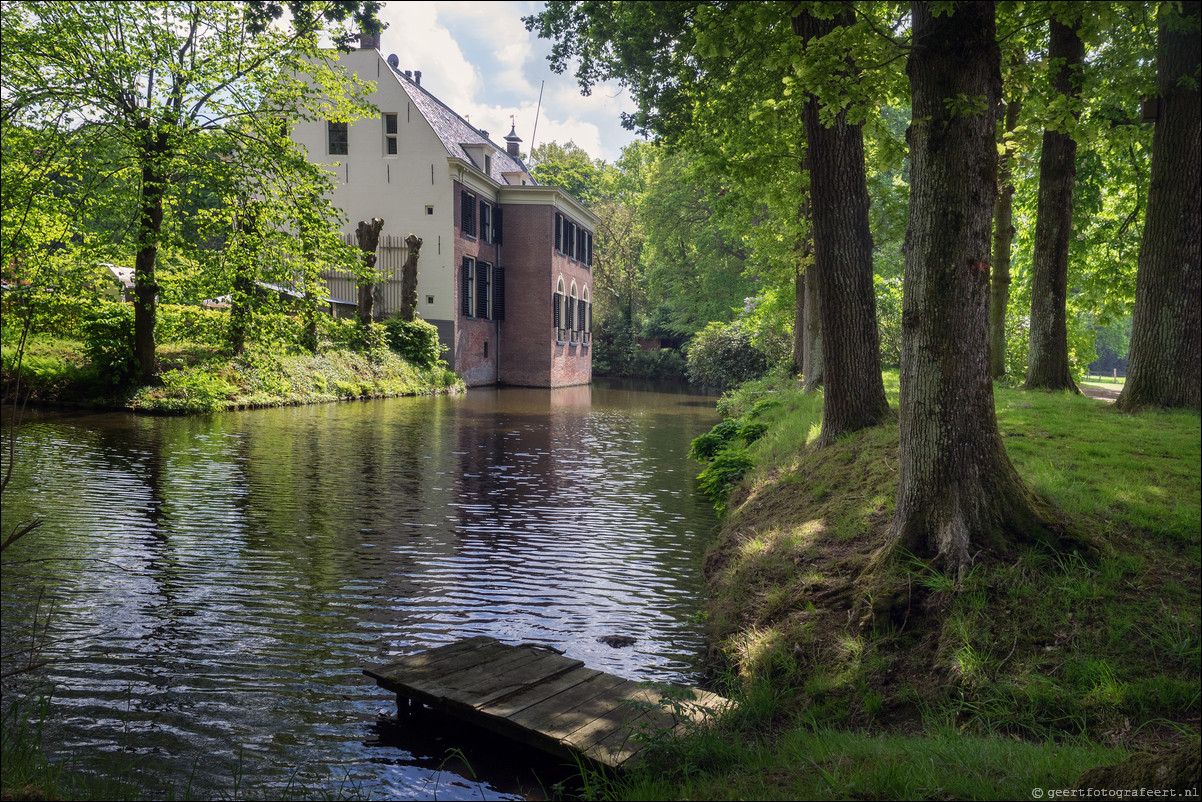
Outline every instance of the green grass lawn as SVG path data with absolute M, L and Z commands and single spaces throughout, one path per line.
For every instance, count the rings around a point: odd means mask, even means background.
M 722 531 L 705 560 L 710 593 L 707 624 L 731 676 L 725 687 L 742 702 L 742 713 L 665 751 L 666 759 L 616 792 L 625 798 L 1029 798 L 1033 786 L 1071 788 L 1083 769 L 1116 762 L 1131 750 L 1156 749 L 1199 736 L 1199 627 L 1202 508 L 1202 426 L 1197 412 L 1148 412 L 1131 416 L 1087 397 L 996 388 L 997 419 L 1009 456 L 1030 488 L 1051 503 L 1068 541 L 1094 546 L 1084 550 L 1017 547 L 1007 554 L 981 554 L 963 583 L 942 575 L 915 559 L 873 560 L 886 547 L 896 488 L 897 422 L 855 434 L 819 452 L 811 447 L 820 425 L 821 397 L 799 394 L 791 379 L 753 383 L 719 404 L 748 433 L 729 442 L 753 465 L 730 495 Z M 887 393 L 896 409 L 897 375 L 885 374 Z

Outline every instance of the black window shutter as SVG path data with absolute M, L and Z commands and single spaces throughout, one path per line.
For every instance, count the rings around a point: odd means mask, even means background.
M 578 329 L 582 331 L 587 331 L 586 320 L 587 313 L 586 308 L 586 302 L 582 299 L 578 301 Z
M 473 237 L 476 235 L 476 220 L 475 197 L 466 191 L 463 191 L 461 199 L 461 228 L 464 234 Z
M 472 266 L 472 261 L 470 257 L 464 257 L 462 262 L 461 273 L 461 313 L 465 316 L 471 316 L 471 288 L 472 280 L 471 276 Z
M 554 328 L 558 330 L 561 324 L 561 299 L 562 297 L 561 293 L 556 292 L 553 296 L 553 322 Z
M 475 278 L 475 316 L 479 318 L 487 318 L 487 292 L 486 287 L 487 277 L 487 263 L 478 260 L 476 263 Z
M 486 242 L 491 242 L 491 236 L 492 218 L 490 205 L 484 201 L 480 201 L 480 236 Z
M 499 206 L 494 209 L 493 216 L 493 224 L 494 230 L 493 235 L 495 244 L 499 245 L 503 244 L 502 240 L 503 228 L 503 209 Z
M 562 226 L 561 222 L 562 218 L 557 212 L 554 216 L 555 234 L 555 250 L 561 252 L 562 252 L 562 239 L 561 241 L 562 234 L 561 230 Z
M 499 266 L 495 266 L 492 270 L 493 296 L 493 319 L 498 320 L 505 320 L 505 269 Z
M 571 330 L 574 328 L 574 313 L 575 299 L 569 298 L 566 307 L 566 320 L 564 328 Z
M 568 239 L 568 246 L 566 250 L 572 258 L 577 258 L 576 243 L 576 227 L 574 223 L 569 222 L 567 228 L 566 234 Z

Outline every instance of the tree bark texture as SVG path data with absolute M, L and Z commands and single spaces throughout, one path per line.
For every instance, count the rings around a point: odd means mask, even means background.
M 792 354 L 793 369 L 795 373 L 804 378 L 805 372 L 805 339 L 804 335 L 805 309 L 805 272 L 799 267 L 795 274 L 795 297 Z
M 798 205 L 798 219 L 799 229 L 806 232 L 804 236 L 799 236 L 795 242 L 794 249 L 796 255 L 795 274 L 795 297 L 793 331 L 793 370 L 804 379 L 808 376 L 807 368 L 806 303 L 807 271 L 812 262 L 812 222 L 810 218 L 808 197 Z M 803 175 L 806 168 L 803 160 L 798 166 Z
M 932 562 L 942 570 L 963 577 L 979 550 L 1005 551 L 1011 539 L 1043 528 L 1034 504 L 1006 455 L 996 422 L 987 337 L 991 219 L 996 191 L 996 117 L 1001 85 L 993 2 L 957 3 L 952 14 L 935 15 L 927 2 L 913 4 L 913 48 L 907 68 L 911 82 L 913 121 L 908 135 L 912 165 L 903 304 L 903 340 L 901 353 L 899 487 L 891 534 L 895 545 Z
M 1064 390 L 1079 392 L 1071 376 L 1068 353 L 1066 312 L 1069 247 L 1072 233 L 1073 199 L 1076 174 L 1076 142 L 1069 133 L 1047 129 L 1043 135 L 1035 237 L 1033 247 L 1029 353 L 1025 389 Z M 1052 78 L 1054 92 L 1071 100 L 1079 96 L 1085 49 L 1076 27 L 1066 25 L 1053 18 L 1050 23 L 1049 57 L 1054 71 Z
M 362 254 L 364 273 L 371 277 L 374 273 L 377 256 L 378 240 L 385 221 L 380 218 L 373 218 L 370 222 L 365 220 L 359 222 L 356 233 L 357 241 Z M 374 281 L 369 278 L 358 280 L 358 317 L 361 324 L 368 327 L 373 321 L 374 291 Z
M 1014 156 L 1008 151 L 1000 157 L 998 186 L 999 190 L 994 209 L 994 224 L 993 259 L 991 275 L 989 325 L 990 371 L 993 378 L 1003 378 L 1006 372 L 1006 320 L 1011 280 L 1010 270 L 1012 245 L 1015 232 L 1013 224 L 1013 199 L 1015 188 L 1012 175 Z M 1021 109 L 1021 98 L 1015 96 L 1007 106 L 1005 121 L 1005 134 L 1015 131 Z
M 402 299 L 400 314 L 405 321 L 413 321 L 416 313 L 418 301 L 417 284 L 418 272 L 417 268 L 422 239 L 411 233 L 406 237 L 407 254 L 402 270 L 402 287 L 401 291 Z
M 805 305 L 803 316 L 804 392 L 813 392 L 822 386 L 824 378 L 824 367 L 820 309 L 822 302 L 817 280 L 815 267 L 812 263 L 804 273 L 805 290 L 804 295 Z
M 163 217 L 163 201 L 166 188 L 166 160 L 169 154 L 167 134 L 163 132 L 150 133 L 148 124 L 144 126 L 138 148 L 142 171 L 138 249 L 135 258 L 135 291 L 134 354 L 138 367 L 140 381 L 145 384 L 153 380 L 156 372 L 156 350 L 155 329 L 157 313 L 157 295 L 159 288 L 156 277 L 157 253 L 161 236 Z
M 1202 149 L 1199 144 L 1202 107 L 1197 80 L 1200 62 L 1199 1 L 1185 2 L 1180 15 L 1165 3 L 1158 38 L 1158 116 L 1155 124 L 1147 214 L 1138 263 L 1136 293 L 1127 380 L 1116 406 L 1127 411 L 1149 406 L 1199 409 L 1202 355 L 1200 313 L 1202 246 Z
M 823 351 L 823 420 L 819 446 L 831 444 L 838 436 L 879 424 L 888 414 L 880 363 L 880 344 L 876 316 L 871 239 L 862 129 L 846 121 L 846 111 L 841 111 L 829 127 L 819 119 L 819 101 L 811 95 L 804 105 L 814 250 L 814 269 L 821 299 L 820 314 Z M 794 32 L 808 42 L 854 24 L 854 17 L 848 5 L 835 18 L 823 20 L 806 13 L 793 18 Z

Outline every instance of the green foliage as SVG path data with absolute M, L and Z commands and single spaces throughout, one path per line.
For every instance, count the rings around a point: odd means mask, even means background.
M 124 385 L 131 380 L 137 367 L 133 352 L 134 311 L 131 305 L 101 302 L 94 307 L 83 324 L 86 357 L 97 370 L 100 382 L 116 387 Z
M 715 507 L 720 513 L 725 510 L 733 487 L 753 468 L 755 463 L 745 448 L 737 446 L 728 446 L 716 454 L 707 467 L 702 470 L 698 476 L 698 486 L 713 502 Z
M 902 280 L 900 275 L 887 278 L 880 275 L 874 275 L 878 329 L 880 338 L 881 362 L 883 366 L 897 367 L 900 363 L 902 336 L 902 299 L 903 295 Z
M 687 363 L 677 348 L 664 348 L 645 352 L 638 344 L 634 327 L 626 324 L 621 315 L 613 313 L 594 327 L 592 374 L 599 376 L 620 376 L 634 378 L 663 379 L 684 379 L 687 375 Z
M 762 347 L 756 343 L 752 331 L 744 319 L 728 324 L 713 322 L 708 325 L 694 337 L 687 350 L 689 377 L 693 383 L 716 388 L 728 388 L 765 375 L 772 366 L 771 355 Z
M 708 432 L 694 439 L 691 443 L 688 456 L 698 462 L 707 463 L 713 460 L 718 453 L 732 442 L 740 433 L 742 426 L 740 420 L 730 419 L 725 419 L 715 426 Z
M 216 412 L 225 408 L 230 400 L 237 394 L 239 388 L 217 375 L 206 371 L 177 369 L 161 373 L 162 392 L 158 405 L 159 411 L 165 411 L 191 414 Z
M 407 321 L 398 315 L 387 318 L 384 324 L 388 346 L 395 352 L 413 364 L 422 367 L 432 367 L 441 361 L 446 348 L 439 343 L 437 327 L 421 319 Z
M 216 347 L 223 346 L 226 341 L 229 316 L 227 311 L 191 306 L 163 305 L 159 307 L 158 323 L 156 330 L 156 336 L 159 342 L 164 343 L 184 341 Z
M 532 174 L 539 183 L 562 188 L 579 200 L 591 205 L 601 199 L 601 184 L 603 171 L 607 165 L 601 160 L 594 160 L 582 149 L 570 140 L 565 146 L 553 141 L 534 146 L 530 158 Z

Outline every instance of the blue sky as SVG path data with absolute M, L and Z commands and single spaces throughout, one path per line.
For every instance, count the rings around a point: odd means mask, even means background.
M 520 17 L 538 12 L 544 4 L 536 2 L 386 2 L 380 16 L 389 26 L 382 35 L 381 53 L 398 55 L 401 70 L 422 70 L 422 86 L 498 141 L 509 132 L 511 117 L 528 153 L 533 133 L 539 143 L 573 141 L 593 157 L 612 162 L 635 136 L 620 126 L 620 112 L 634 110 L 629 94 L 615 85 L 597 86 L 590 97 L 582 96 L 573 74 L 554 75 L 546 59 L 551 44 L 526 31 Z M 535 115 L 542 81 L 546 81 L 535 133 Z

